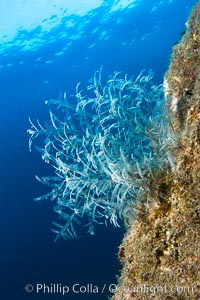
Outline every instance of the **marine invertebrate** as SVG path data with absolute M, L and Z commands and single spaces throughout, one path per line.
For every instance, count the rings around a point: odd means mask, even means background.
M 35 177 L 41 182 L 52 188 L 48 194 L 36 198 L 36 200 L 49 199 L 56 201 L 54 209 L 64 221 L 64 225 L 53 223 L 57 229 L 52 229 L 57 235 L 56 240 L 61 236 L 68 238 L 77 237 L 76 228 L 82 218 L 86 219 L 89 233 L 94 234 L 94 223 L 105 223 L 109 220 L 114 226 L 119 226 L 118 220 L 125 218 L 132 221 L 135 210 L 135 204 L 143 198 L 147 203 L 151 198 L 152 190 L 149 186 L 156 182 L 157 175 L 168 166 L 173 164 L 170 148 L 173 143 L 170 131 L 170 119 L 163 97 L 162 85 L 152 85 L 153 74 L 151 70 L 146 76 L 142 71 L 134 81 L 126 76 L 122 77 L 120 73 L 116 73 L 103 85 L 100 71 L 95 72 L 91 85 L 87 86 L 88 96 L 83 95 L 83 91 L 80 90 L 80 83 L 76 87 L 76 94 L 67 98 L 65 94 L 57 99 L 46 101 L 46 105 L 56 105 L 62 115 L 58 118 L 50 109 L 50 123 L 43 126 L 38 121 L 35 125 L 30 119 L 31 127 L 28 131 L 30 136 L 29 143 L 30 150 L 33 141 L 40 136 L 44 136 L 44 147 L 37 148 L 41 153 L 44 161 L 51 164 L 55 170 L 55 177 Z

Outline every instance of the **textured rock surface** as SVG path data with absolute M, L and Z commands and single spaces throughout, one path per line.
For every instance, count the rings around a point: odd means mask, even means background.
M 166 172 L 158 182 L 156 189 L 156 195 L 148 209 L 142 203 L 138 208 L 138 215 L 136 221 L 128 231 L 119 249 L 119 257 L 123 268 L 119 279 L 118 290 L 111 300 L 148 299 L 200 299 L 200 241 L 199 237 L 200 227 L 200 135 L 200 1 L 194 8 L 186 25 L 186 31 L 179 44 L 174 46 L 170 67 L 166 74 L 164 83 L 166 100 L 172 113 L 172 121 L 173 135 L 177 141 L 177 145 L 174 151 L 174 155 L 176 167 L 174 171 Z

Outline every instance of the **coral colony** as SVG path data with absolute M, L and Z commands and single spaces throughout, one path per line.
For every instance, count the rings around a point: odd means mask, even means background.
M 66 93 L 55 100 L 51 100 L 44 102 L 51 106 L 56 105 L 58 110 L 59 118 L 50 110 L 50 124 L 41 125 L 40 121 L 34 122 L 30 121 L 32 127 L 28 131 L 30 136 L 29 143 L 30 151 L 33 142 L 39 137 L 40 147 L 36 147 L 42 156 L 43 160 L 54 168 L 55 176 L 49 177 L 35 177 L 42 183 L 50 187 L 52 191 L 34 200 L 50 199 L 56 202 L 54 209 L 60 216 L 61 224 L 53 223 L 54 227 L 52 231 L 56 233 L 56 240 L 61 236 L 66 239 L 77 236 L 77 228 L 83 220 L 90 234 L 94 234 L 94 223 L 103 224 L 109 221 L 115 226 L 119 226 L 119 219 L 126 220 L 130 223 L 134 218 L 137 203 L 141 201 L 147 205 L 151 200 L 153 191 L 152 186 L 156 186 L 158 176 L 169 168 L 174 166 L 171 151 L 174 142 L 171 135 L 170 116 L 164 100 L 162 85 L 153 85 L 152 81 L 153 75 L 152 70 L 145 76 L 143 70 L 134 81 L 116 72 L 107 82 L 103 83 L 101 76 L 101 69 L 94 74 L 92 82 L 87 88 L 87 97 L 80 89 L 80 83 L 76 87 L 76 94 L 67 98 Z

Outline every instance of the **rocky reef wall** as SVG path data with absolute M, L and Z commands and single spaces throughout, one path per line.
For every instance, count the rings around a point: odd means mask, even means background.
M 112 300 L 151 299 L 200 299 L 200 259 L 200 241 L 199 237 L 200 227 L 200 123 L 200 2 L 198 1 L 192 12 L 186 25 L 186 30 L 180 42 L 174 46 L 169 69 L 166 74 L 164 82 L 165 98 L 172 115 L 172 135 L 177 142 L 173 152 L 175 164 L 175 169 L 164 174 L 158 180 L 156 195 L 148 208 L 142 204 L 138 204 L 138 215 L 133 225 L 129 228 L 119 249 L 119 258 L 122 264 L 122 269 L 116 293 L 112 296 Z

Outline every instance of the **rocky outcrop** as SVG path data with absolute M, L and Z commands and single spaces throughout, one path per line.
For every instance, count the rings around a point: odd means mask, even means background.
M 177 142 L 173 152 L 175 164 L 175 169 L 162 175 L 158 180 L 156 193 L 158 197 L 154 196 L 149 208 L 142 204 L 138 205 L 138 215 L 133 225 L 129 228 L 119 249 L 119 258 L 123 267 L 119 280 L 117 292 L 113 295 L 112 300 L 151 299 L 200 299 L 200 262 L 199 258 L 200 252 L 200 242 L 199 238 L 200 226 L 200 129 L 200 3 L 198 2 L 194 8 L 186 25 L 186 31 L 179 44 L 174 45 L 170 66 L 165 76 L 164 86 L 166 102 L 170 109 L 172 116 L 172 135 Z

